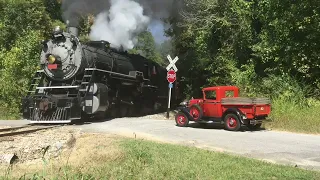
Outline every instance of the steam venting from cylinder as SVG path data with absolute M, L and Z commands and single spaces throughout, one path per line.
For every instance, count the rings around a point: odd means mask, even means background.
M 78 27 L 80 18 L 90 14 L 94 16 L 95 20 L 91 29 L 90 36 L 91 40 L 105 40 L 110 42 L 112 46 L 116 48 L 123 47 L 125 50 L 133 48 L 137 42 L 137 35 L 148 28 L 152 33 L 156 41 L 160 41 L 164 39 L 164 29 L 166 26 L 161 19 L 168 17 L 177 11 L 180 4 L 176 4 L 176 0 L 62 0 L 62 6 L 63 18 L 70 21 L 69 27 Z M 73 30 L 69 31 L 73 34 L 78 34 L 78 31 Z

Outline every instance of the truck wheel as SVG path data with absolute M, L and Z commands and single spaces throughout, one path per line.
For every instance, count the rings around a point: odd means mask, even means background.
M 198 121 L 202 118 L 203 114 L 203 110 L 202 109 L 199 105 L 195 104 L 193 105 L 189 108 L 190 110 L 190 112 L 189 112 L 192 117 L 193 117 L 194 121 Z
M 230 131 L 238 131 L 241 127 L 241 123 L 237 115 L 233 114 L 227 114 L 224 119 L 224 124 L 226 129 Z
M 175 119 L 177 126 L 181 127 L 185 127 L 188 126 L 189 122 L 189 120 L 185 114 L 181 112 L 178 112 L 175 117 Z

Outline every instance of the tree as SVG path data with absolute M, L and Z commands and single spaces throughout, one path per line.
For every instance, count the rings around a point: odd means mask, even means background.
M 25 94 L 31 78 L 34 72 L 36 71 L 40 55 L 40 41 L 45 38 L 47 38 L 52 29 L 52 21 L 47 12 L 43 1 L 39 0 L 32 0 L 28 1 L 14 1 L 0 2 L 0 50 L 1 48 L 0 57 L 0 105 L 8 108 L 8 116 L 17 116 L 21 99 Z
M 141 32 L 138 36 L 138 42 L 135 47 L 131 50 L 129 51 L 130 53 L 139 54 L 151 60 L 160 64 L 163 64 L 163 61 L 159 53 L 156 49 L 156 44 L 151 32 L 147 31 L 143 31 L 145 32 Z
M 172 27 L 167 33 L 173 40 L 175 53 L 181 57 L 177 65 L 181 67 L 180 74 L 186 78 L 187 94 L 199 95 L 201 87 L 208 85 L 227 85 L 233 83 L 233 73 L 245 63 L 249 62 L 251 55 L 252 36 L 251 19 L 252 13 L 251 11 L 252 3 L 244 0 L 230 0 L 226 1 L 212 0 L 185 0 L 183 9 L 180 16 L 174 15 L 169 21 Z
M 315 0 L 304 1 L 274 0 L 263 0 L 256 2 L 257 6 L 255 13 L 261 25 L 261 32 L 259 35 L 259 42 L 254 45 L 255 56 L 257 57 L 256 65 L 263 65 L 263 72 L 265 73 L 281 75 L 288 74 L 307 84 L 311 85 L 318 90 L 320 86 L 319 74 L 320 76 L 320 45 L 319 41 L 320 33 L 320 9 L 318 6 L 319 1 Z
M 167 59 L 167 55 L 170 54 L 172 54 L 172 44 L 171 40 L 166 40 L 160 44 L 157 44 L 156 47 L 156 51 L 158 51 L 162 59 Z

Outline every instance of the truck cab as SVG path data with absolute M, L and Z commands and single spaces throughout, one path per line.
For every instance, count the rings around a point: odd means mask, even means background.
M 261 126 L 263 121 L 267 118 L 270 113 L 271 109 L 271 101 L 267 98 L 257 98 L 239 97 L 239 88 L 235 86 L 215 86 L 213 87 L 207 87 L 202 89 L 202 97 L 198 99 L 192 99 L 186 102 L 182 103 L 176 116 L 176 121 L 177 125 L 183 127 L 188 125 L 189 121 L 193 121 L 199 123 L 204 123 L 211 121 L 220 123 L 225 125 L 226 130 L 236 131 L 239 130 L 242 126 L 246 126 L 251 129 L 256 129 Z

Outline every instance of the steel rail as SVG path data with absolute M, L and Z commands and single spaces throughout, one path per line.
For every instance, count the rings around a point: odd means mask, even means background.
M 5 128 L 0 129 L 0 132 L 12 131 L 21 129 L 32 126 L 31 124 L 27 124 L 27 125 L 15 127 Z
M 55 126 L 44 127 L 36 128 L 28 130 L 21 131 L 17 131 L 13 132 L 5 133 L 0 134 L 0 137 L 6 137 L 18 135 L 33 133 L 39 131 L 43 130 L 50 129 L 57 127 L 60 127 L 64 125 L 53 125 Z M 20 127 L 20 129 L 30 127 L 32 126 L 26 126 L 24 127 Z M 0 132 L 3 132 L 3 129 L 0 129 Z M 18 126 L 16 129 L 19 128 Z M 6 128 L 9 129 L 11 128 Z M 13 127 L 12 129 L 14 129 Z

